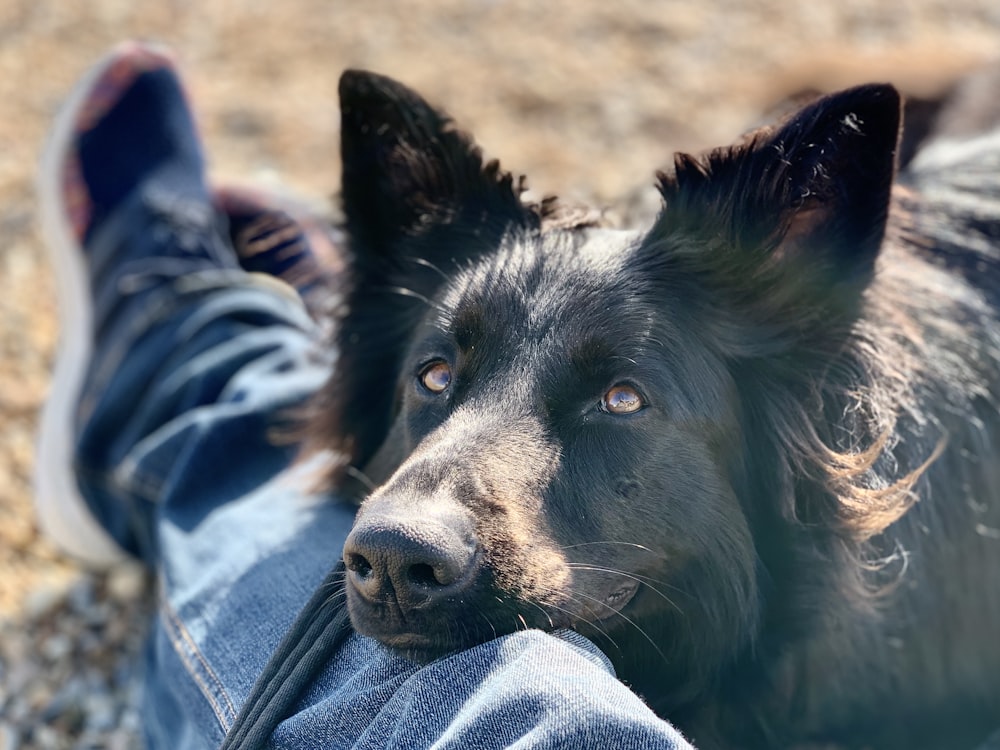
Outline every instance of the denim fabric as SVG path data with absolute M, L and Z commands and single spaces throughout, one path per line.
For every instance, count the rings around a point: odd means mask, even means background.
M 353 508 L 310 491 L 311 466 L 293 464 L 294 447 L 282 438 L 300 405 L 325 379 L 332 363 L 300 301 L 272 282 L 241 272 L 225 243 L 218 218 L 205 208 L 147 190 L 132 197 L 90 239 L 99 335 L 79 412 L 77 471 L 81 489 L 91 509 L 119 541 L 157 570 L 160 606 L 149 646 L 144 720 L 150 749 L 217 748 L 263 667 L 300 609 L 337 560 L 353 519 Z M 511 635 L 418 668 L 364 637 L 352 636 L 274 735 L 275 748 L 688 748 L 684 740 L 614 677 L 609 662 L 592 644 L 576 633 L 528 631 Z

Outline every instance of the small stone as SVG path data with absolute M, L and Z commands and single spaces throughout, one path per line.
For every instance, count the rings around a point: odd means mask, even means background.
M 57 727 L 63 731 L 76 733 L 83 727 L 85 718 L 83 709 L 77 697 L 73 695 L 71 691 L 61 690 L 39 714 L 40 721 L 48 726 Z
M 0 750 L 17 750 L 20 744 L 19 736 L 17 730 L 12 726 L 4 722 L 0 722 Z
M 26 632 L 20 631 L 8 631 L 3 634 L 3 638 L 0 642 L 0 656 L 4 661 L 4 671 L 9 673 L 16 671 L 19 666 L 29 661 L 32 649 L 32 643 Z M 10 680 L 9 676 L 5 679 Z
M 134 734 L 124 729 L 119 729 L 112 732 L 107 738 L 107 750 L 129 750 L 134 747 L 135 737 L 138 734 L 137 730 Z
M 111 617 L 111 606 L 109 602 L 105 601 L 95 601 L 86 611 L 82 613 L 82 620 L 85 625 L 92 628 L 103 628 L 109 621 Z
M 40 675 L 41 678 L 32 683 L 26 691 L 24 695 L 24 702 L 32 712 L 38 711 L 50 703 L 53 697 L 53 688 L 44 679 L 44 675 Z
M 70 637 L 63 633 L 57 633 L 43 640 L 40 650 L 43 656 L 50 661 L 55 662 L 60 662 L 67 658 L 73 651 L 73 643 Z
M 60 735 L 60 733 L 51 727 L 45 726 L 38 726 L 33 731 L 34 746 L 43 750 L 60 750 L 62 745 Z
M 112 599 L 119 602 L 131 602 L 137 600 L 148 589 L 146 568 L 137 563 L 125 563 L 111 570 L 106 581 L 107 591 Z
M 11 702 L 4 706 L 4 716 L 16 725 L 23 725 L 30 713 L 30 709 L 22 697 L 17 697 Z
M 140 712 L 135 706 L 139 704 L 134 701 L 130 700 L 131 705 L 124 709 L 119 719 L 119 728 L 124 732 L 132 734 L 139 734 L 143 726 Z
M 115 700 L 110 695 L 106 694 L 92 694 L 85 703 L 86 728 L 102 732 L 110 730 L 116 725 L 117 709 Z
M 84 574 L 79 576 L 70 589 L 68 596 L 69 603 L 75 612 L 85 614 L 93 606 L 95 594 L 95 584 L 93 576 L 89 574 Z
M 34 622 L 39 621 L 52 612 L 64 602 L 67 596 L 67 589 L 65 585 L 44 585 L 30 592 L 25 596 L 23 604 L 23 612 L 27 620 Z

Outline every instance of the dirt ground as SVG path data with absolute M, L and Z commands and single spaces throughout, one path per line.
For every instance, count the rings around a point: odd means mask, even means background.
M 80 580 L 81 572 L 39 538 L 32 521 L 30 487 L 35 416 L 46 394 L 50 362 L 57 338 L 52 285 L 35 224 L 33 175 L 44 132 L 60 101 L 80 73 L 115 41 L 130 37 L 154 38 L 175 47 L 188 77 L 216 178 L 283 184 L 317 200 L 332 194 L 338 181 L 336 83 L 344 67 L 365 67 L 398 77 L 448 109 L 508 170 L 528 174 L 536 191 L 611 203 L 636 186 L 647 185 L 675 149 L 696 149 L 728 142 L 773 101 L 804 86 L 830 88 L 870 80 L 893 80 L 912 93 L 931 93 L 959 72 L 1000 54 L 1000 4 L 994 0 L 840 0 L 836 3 L 720 0 L 441 0 L 341 2 L 326 0 L 80 0 L 0 0 L 0 475 L 0 636 L 28 628 L 49 594 Z M 0 722 L 11 689 L 0 660 Z M 96 597 L 108 588 L 100 578 Z

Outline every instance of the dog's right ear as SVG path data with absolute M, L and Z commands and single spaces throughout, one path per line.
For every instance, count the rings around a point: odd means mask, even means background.
M 494 161 L 484 163 L 480 149 L 443 114 L 410 89 L 389 78 L 369 72 L 348 69 L 341 77 L 339 88 L 341 113 L 342 189 L 347 228 L 355 256 L 366 252 L 384 260 L 399 252 L 400 241 L 429 233 L 442 224 L 477 232 L 487 223 L 501 231 L 512 223 L 531 226 L 537 224 L 537 215 L 520 204 L 521 186 Z M 422 260 L 437 264 L 439 258 L 425 256 L 437 254 L 435 247 L 422 248 Z M 454 245 L 440 251 L 455 253 Z
M 456 269 L 493 250 L 510 230 L 533 231 L 540 227 L 544 207 L 521 205 L 522 187 L 494 161 L 484 163 L 480 149 L 445 116 L 411 90 L 388 78 L 368 72 L 345 71 L 340 82 L 343 203 L 348 241 L 343 302 L 335 331 L 336 371 L 312 403 L 314 415 L 306 433 L 305 453 L 333 450 L 337 460 L 327 478 L 336 483 L 345 471 L 364 469 L 387 436 L 397 404 L 396 396 L 403 363 L 414 330 L 427 313 L 429 301 Z

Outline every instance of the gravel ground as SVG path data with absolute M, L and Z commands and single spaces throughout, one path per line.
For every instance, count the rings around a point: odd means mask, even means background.
M 61 98 L 86 66 L 122 37 L 145 37 L 165 41 L 177 50 L 187 73 L 217 177 L 291 186 L 309 198 L 322 199 L 338 184 L 336 78 L 346 66 L 368 67 L 403 79 L 448 109 L 512 170 L 529 174 L 536 190 L 607 203 L 644 184 L 674 149 L 694 149 L 727 142 L 771 102 L 804 86 L 830 88 L 874 79 L 893 80 L 912 93 L 931 94 L 958 73 L 1000 53 L 1000 5 L 994 0 L 841 0 L 837 3 L 716 0 L 624 0 L 615 4 L 596 0 L 438 0 L 349 2 L 233 0 L 0 0 L 0 432 L 0 750 L 28 748 L 129 748 L 141 746 L 136 664 L 152 597 L 147 576 L 135 565 L 100 574 L 81 570 L 39 538 L 31 516 L 30 480 L 34 418 L 45 395 L 56 334 L 52 284 L 35 228 L 32 180 L 40 140 Z

